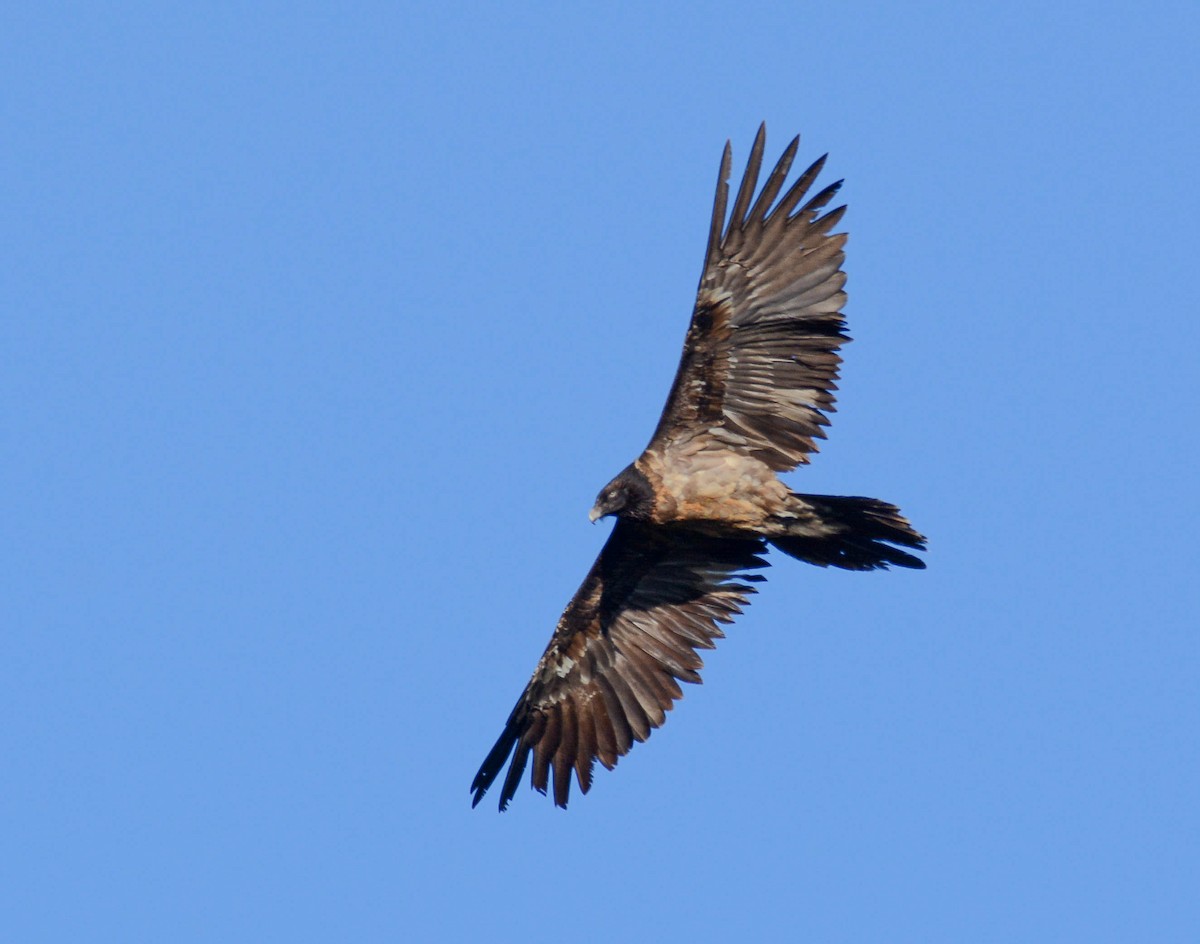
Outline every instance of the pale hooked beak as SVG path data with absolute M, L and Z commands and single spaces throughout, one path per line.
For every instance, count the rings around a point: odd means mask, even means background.
M 589 521 L 594 524 L 598 519 L 603 517 L 598 505 L 593 507 L 589 513 Z

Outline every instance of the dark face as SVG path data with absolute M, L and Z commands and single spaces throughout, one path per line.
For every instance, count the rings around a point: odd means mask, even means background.
M 631 465 L 604 487 L 599 494 L 589 517 L 594 522 L 600 518 L 616 514 L 623 514 L 630 517 L 641 518 L 648 517 L 652 504 L 653 496 L 648 481 Z
M 589 516 L 593 522 L 601 518 L 620 513 L 627 506 L 628 500 L 627 490 L 617 483 L 613 482 L 606 486 L 599 494 Z

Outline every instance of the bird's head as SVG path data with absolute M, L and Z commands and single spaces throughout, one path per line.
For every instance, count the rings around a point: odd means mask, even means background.
M 633 518 L 648 518 L 653 505 L 653 491 L 646 477 L 631 464 L 601 490 L 589 515 L 589 519 L 594 523 L 601 518 L 613 515 L 621 515 Z

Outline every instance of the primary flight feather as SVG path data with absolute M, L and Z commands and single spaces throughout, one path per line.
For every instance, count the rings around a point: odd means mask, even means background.
M 594 565 L 559 620 L 552 639 L 471 786 L 476 806 L 512 758 L 500 789 L 500 809 L 507 807 L 531 761 L 531 785 L 544 794 L 552 786 L 555 805 L 566 807 L 573 774 L 584 794 L 590 788 L 595 760 L 611 769 L 636 741 L 644 741 L 682 695 L 678 682 L 699 682 L 700 649 L 710 649 L 752 594 L 769 545 L 808 563 L 857 570 L 925 565 L 900 547 L 924 549 L 924 540 L 892 504 L 869 498 L 797 494 L 776 476 L 808 461 L 833 409 L 841 345 L 849 340 L 842 315 L 845 234 L 830 234 L 846 207 L 821 213 L 840 188 L 839 181 L 806 198 L 826 159 L 819 158 L 780 196 L 800 142 L 793 138 L 755 199 L 765 140 L 761 126 L 727 221 L 731 148 L 724 149 L 699 291 L 678 370 L 660 421 L 645 451 L 600 491 L 590 518 L 614 515 L 619 519 Z

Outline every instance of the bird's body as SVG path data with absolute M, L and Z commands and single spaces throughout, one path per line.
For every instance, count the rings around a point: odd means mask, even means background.
M 539 665 L 471 786 L 477 804 L 513 754 L 501 793 L 501 810 L 507 805 L 530 758 L 532 785 L 545 793 L 552 768 L 555 803 L 566 806 L 572 771 L 584 793 L 590 788 L 594 759 L 611 768 L 636 740 L 644 740 L 682 694 L 677 681 L 699 682 L 700 656 L 746 603 L 768 544 L 801 561 L 856 570 L 924 564 L 893 544 L 922 550 L 925 542 L 894 506 L 876 499 L 796 494 L 777 475 L 807 461 L 832 412 L 843 332 L 844 234 L 828 235 L 845 208 L 818 215 L 840 186 L 834 183 L 800 206 L 825 159 L 817 160 L 776 203 L 799 143 L 793 139 L 751 207 L 765 143 L 761 127 L 726 228 L 730 147 L 726 145 L 701 281 L 679 368 L 657 429 L 645 451 L 600 491 L 591 518 L 615 515 L 619 519 L 593 568 L 561 617 Z
M 634 465 L 651 483 L 657 498 L 651 520 L 661 524 L 686 522 L 702 528 L 708 523 L 714 525 L 718 534 L 737 529 L 760 532 L 774 516 L 787 513 L 789 490 L 769 467 L 759 461 L 740 457 L 734 452 L 698 449 L 694 443 L 684 443 L 667 448 L 663 453 L 644 453 Z M 720 507 L 720 514 L 715 519 L 712 513 L 714 507 Z

